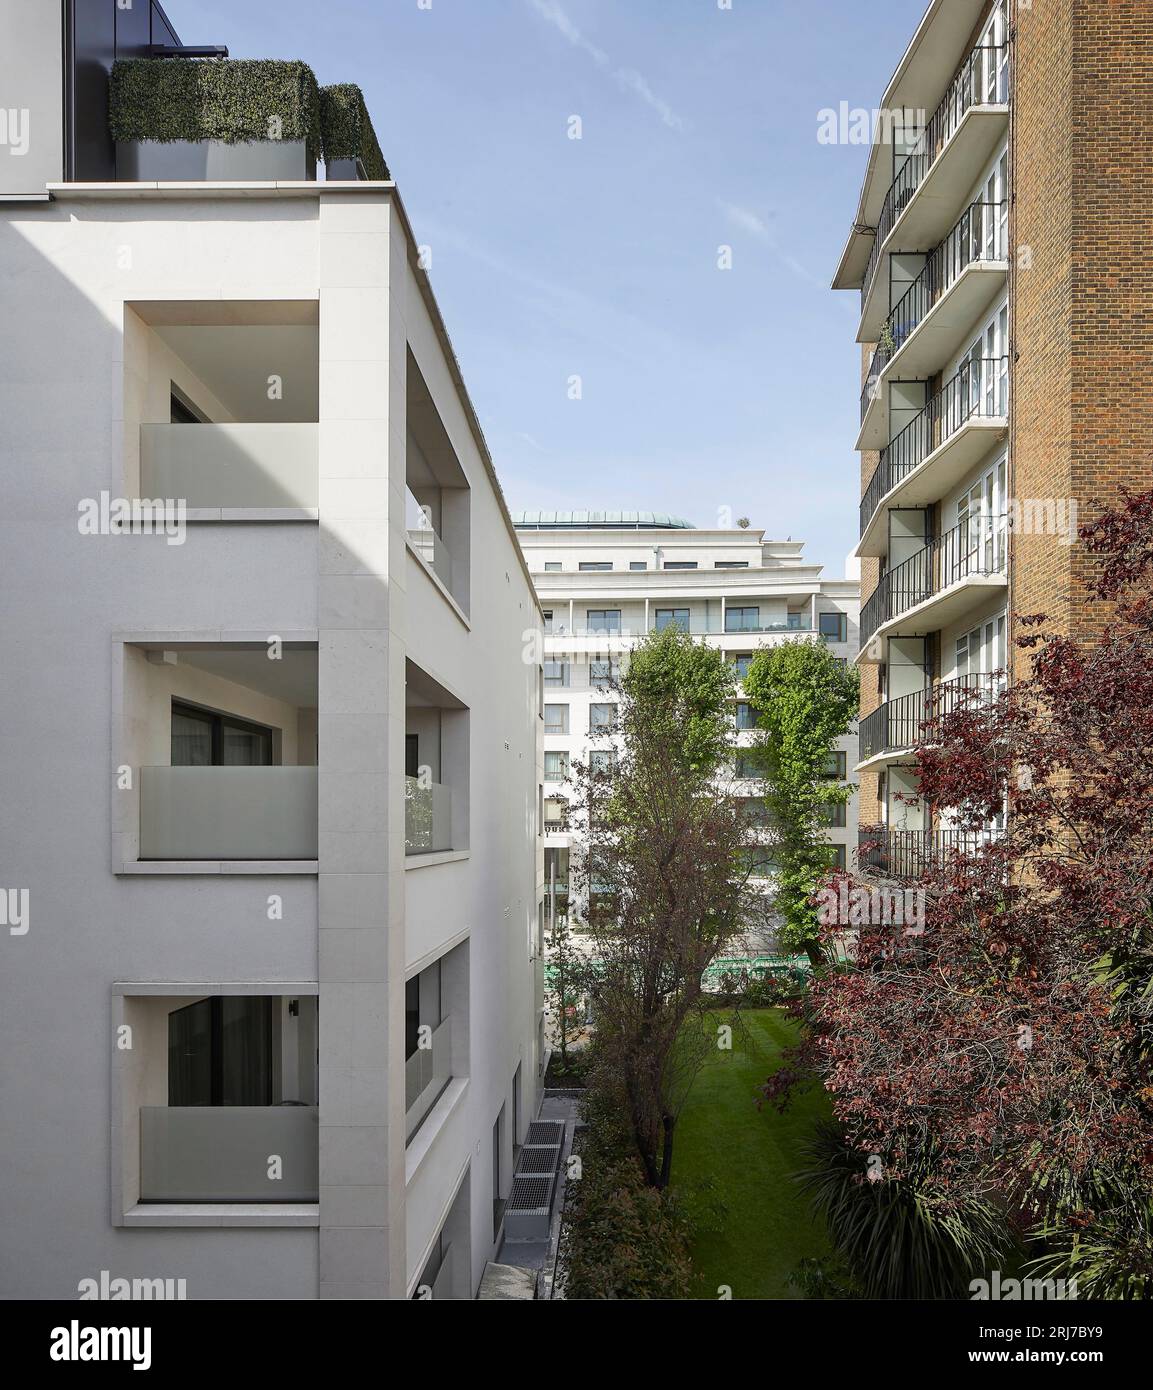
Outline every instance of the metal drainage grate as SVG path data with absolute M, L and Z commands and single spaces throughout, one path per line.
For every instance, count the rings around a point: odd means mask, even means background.
M 533 1121 L 528 1128 L 525 1144 L 531 1146 L 545 1146 L 558 1148 L 563 1144 L 564 1130 L 563 1122 Z
M 551 1175 L 558 1165 L 560 1151 L 556 1149 L 543 1147 L 522 1148 L 517 1173 Z

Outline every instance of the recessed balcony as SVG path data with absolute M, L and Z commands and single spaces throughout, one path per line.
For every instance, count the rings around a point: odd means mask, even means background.
M 406 662 L 404 803 L 406 856 L 414 863 L 416 857 L 468 849 L 468 709 L 412 660 Z
M 915 879 L 927 872 L 943 868 L 959 857 L 966 858 L 974 856 L 998 840 L 1003 832 L 997 826 L 976 830 L 939 829 L 919 830 L 890 830 L 883 826 L 863 826 L 859 828 L 858 859 L 861 872 L 879 877 L 899 879 Z
M 133 774 L 120 779 L 119 828 L 125 872 L 156 872 L 195 864 L 195 872 L 223 871 L 221 865 L 257 862 L 294 872 L 314 871 L 318 855 L 317 654 L 315 643 L 232 643 L 125 644 L 124 651 L 124 744 L 120 760 Z
M 1008 44 L 978 46 L 973 49 L 900 169 L 885 198 L 877 222 L 871 255 L 862 282 L 862 315 L 858 342 L 876 342 L 889 311 L 887 277 L 877 273 L 885 255 L 892 251 L 928 251 L 943 239 L 958 214 L 963 199 L 1007 133 L 1009 107 Z
M 318 1011 L 315 995 L 274 996 L 238 993 L 203 996 L 175 994 L 125 997 L 124 1018 L 134 1037 L 133 1055 L 122 1058 L 120 1110 L 122 1116 L 123 1194 L 128 1208 L 159 1204 L 314 1204 L 319 1200 Z
M 888 700 L 859 722 L 860 760 L 857 770 L 907 757 L 920 741 L 924 723 L 958 708 L 990 700 L 1004 687 L 1001 673 L 970 673 Z
M 168 302 L 137 301 L 125 308 L 126 496 L 182 503 L 190 520 L 308 520 L 317 518 L 319 502 L 319 367 L 318 306 L 316 301 L 250 301 Z
M 969 472 L 1008 429 L 1009 358 L 970 359 L 882 451 L 860 505 L 861 540 L 856 550 L 859 556 L 883 556 L 887 543 L 884 520 L 888 508 L 922 506 L 943 496 Z
M 876 589 L 861 609 L 860 630 L 863 651 L 876 636 L 887 635 L 898 627 L 908 633 L 936 631 L 961 616 L 974 604 L 1005 585 L 1007 534 L 1006 517 L 979 514 L 969 517 L 943 535 L 931 538 L 921 550 L 882 575 Z
M 855 448 L 860 451 L 881 449 L 887 442 L 890 434 L 889 383 L 896 380 L 923 380 L 937 373 L 963 343 L 964 335 L 1008 281 L 1006 203 L 977 203 L 970 206 L 942 243 L 932 252 L 923 268 L 885 322 L 861 394 L 861 431 Z

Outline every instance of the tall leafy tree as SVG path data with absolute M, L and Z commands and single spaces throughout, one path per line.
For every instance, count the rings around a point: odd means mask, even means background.
M 732 670 L 720 653 L 673 627 L 652 634 L 632 652 L 627 672 L 617 685 L 619 758 L 612 773 L 580 765 L 575 770 L 574 820 L 585 849 L 576 869 L 587 902 L 588 990 L 594 1002 L 596 1063 L 592 1082 L 619 1108 L 648 1186 L 664 1189 L 670 1180 L 676 1117 L 707 1048 L 717 1042 L 703 1021 L 709 1006 L 702 975 L 724 947 L 756 921 L 761 898 L 749 889 L 739 853 L 748 832 L 718 773 L 731 755 Z
M 774 857 L 777 867 L 776 908 L 783 922 L 777 938 L 786 951 L 807 954 L 815 968 L 825 963 L 814 895 L 832 865 L 832 852 L 825 833 L 831 809 L 848 802 L 852 788 L 829 774 L 836 740 L 849 731 L 858 710 L 859 682 L 856 670 L 836 661 L 821 642 L 798 641 L 758 651 L 744 680 L 744 689 L 757 714 L 757 747 L 763 775 L 766 806 L 775 834 Z

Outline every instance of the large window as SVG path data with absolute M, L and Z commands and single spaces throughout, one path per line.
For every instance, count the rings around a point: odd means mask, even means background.
M 564 781 L 569 775 L 569 753 L 562 751 L 546 751 L 544 755 L 544 781 L 555 782 Z
M 268 1106 L 280 1103 L 279 1082 L 280 1062 L 276 1028 L 280 999 L 263 996 L 219 996 L 202 999 L 168 1014 L 168 1106 Z
M 618 752 L 613 749 L 598 749 L 589 751 L 588 759 L 590 772 L 595 775 L 614 776 L 618 763 Z
M 747 676 L 751 667 L 753 659 L 753 653 L 739 653 L 734 655 L 732 659 L 737 679 L 742 680 Z
M 756 728 L 756 715 L 752 705 L 747 702 L 738 702 L 735 707 L 735 721 L 737 730 L 750 730 Z
M 545 799 L 543 803 L 543 816 L 546 832 L 553 833 L 567 829 L 568 824 L 569 804 L 566 800 L 554 797 Z
M 273 763 L 273 731 L 264 726 L 174 701 L 171 716 L 171 766 L 267 766 Z
M 689 608 L 657 608 L 655 614 L 655 630 L 660 631 L 669 626 L 676 626 L 687 633 L 690 625 Z
M 847 805 L 842 802 L 837 804 L 826 805 L 823 809 L 822 820 L 825 825 L 832 828 L 844 828 L 846 824 Z
M 591 660 L 589 668 L 589 678 L 591 684 L 606 683 L 614 683 L 619 680 L 620 668 L 618 660 L 614 658 L 606 660 Z
M 544 681 L 545 687 L 568 687 L 568 663 L 546 659 L 543 663 Z
M 757 779 L 761 777 L 762 773 L 759 756 L 755 751 L 740 751 L 736 754 L 734 764 L 734 776 L 738 779 Z
M 819 631 L 820 635 L 831 641 L 841 643 L 847 641 L 847 617 L 844 613 L 830 612 L 822 612 L 818 616 Z
M 591 609 L 586 612 L 588 628 L 598 632 L 619 632 L 621 628 L 621 609 Z
M 829 752 L 822 776 L 843 781 L 847 774 L 847 754 L 842 750 Z
M 598 703 L 590 705 L 590 717 L 589 726 L 590 732 L 604 733 L 614 730 L 616 725 L 616 716 L 617 706 L 612 703 Z
M 726 608 L 725 619 L 725 632 L 758 631 L 760 626 L 760 611 L 758 606 L 731 606 Z
M 567 734 L 569 730 L 569 706 L 565 704 L 544 704 L 544 732 L 552 734 Z

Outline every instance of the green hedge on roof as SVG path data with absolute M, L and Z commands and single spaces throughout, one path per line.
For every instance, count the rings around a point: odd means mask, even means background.
M 234 143 L 275 139 L 305 142 L 311 155 L 321 155 L 320 94 L 314 73 L 304 62 L 275 60 L 153 58 L 118 60 L 113 66 L 109 87 L 109 126 L 115 141 L 191 141 L 212 140 Z
M 361 89 L 354 84 L 336 84 L 320 89 L 320 115 L 324 156 L 326 161 L 337 159 L 359 159 L 369 180 L 388 180 L 390 175 L 376 136 Z

